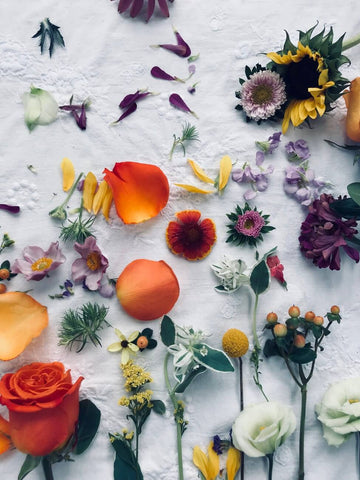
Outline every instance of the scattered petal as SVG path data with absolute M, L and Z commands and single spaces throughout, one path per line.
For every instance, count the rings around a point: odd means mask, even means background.
M 184 184 L 180 184 L 176 183 L 175 186 L 177 186 L 186 190 L 192 193 L 207 194 L 214 193 L 214 191 L 212 190 L 206 190 L 199 188 L 195 186 Z
M 170 104 L 176 108 L 177 108 L 185 112 L 191 113 L 193 115 L 197 118 L 198 118 L 196 114 L 188 107 L 182 98 L 178 94 L 174 93 L 170 95 L 169 100 Z
M 97 180 L 93 172 L 88 172 L 88 173 L 85 178 L 83 186 L 83 207 L 89 212 L 91 212 L 94 197 L 97 186 Z
M 11 213 L 19 213 L 20 211 L 20 207 L 18 206 L 13 206 L 5 204 L 0 204 L 0 209 L 5 210 Z
M 192 169 L 195 175 L 202 181 L 207 183 L 214 184 L 214 180 L 213 180 L 209 177 L 206 174 L 203 170 L 197 163 L 190 159 L 188 159 L 188 162 Z
M 62 161 L 61 163 L 61 167 L 63 175 L 63 189 L 66 193 L 70 189 L 74 182 L 75 178 L 75 169 L 73 164 L 69 158 L 65 157 Z
M 228 182 L 231 173 L 232 167 L 232 163 L 230 158 L 227 154 L 226 156 L 223 156 L 220 162 L 219 180 L 218 183 L 218 190 L 221 191 L 225 188 Z

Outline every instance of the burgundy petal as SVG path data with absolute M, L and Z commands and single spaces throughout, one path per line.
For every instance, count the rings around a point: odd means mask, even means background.
M 186 57 L 186 47 L 181 45 L 164 44 L 160 44 L 159 47 L 163 48 L 172 52 L 181 57 Z
M 80 129 L 85 130 L 86 128 L 86 121 L 87 123 L 86 114 L 86 109 L 84 103 L 81 108 L 81 113 L 79 119 L 79 120 L 77 123 Z
M 145 0 L 134 0 L 130 11 L 130 16 L 134 18 L 135 17 L 138 15 L 143 5 L 143 1 Z
M 133 0 L 120 0 L 118 6 L 118 12 L 121 13 L 122 13 L 128 9 L 131 4 Z
M 163 70 L 159 67 L 158 66 L 154 66 L 151 70 L 151 74 L 153 77 L 165 80 L 169 80 L 171 81 L 176 80 L 176 78 L 170 75 Z
M 147 12 L 146 21 L 147 23 L 153 14 L 155 6 L 155 0 L 148 0 Z
M 170 104 L 177 108 L 181 110 L 192 114 L 196 117 L 197 117 L 195 113 L 190 109 L 179 95 L 175 93 L 174 93 L 170 95 L 169 100 Z
M 19 213 L 20 209 L 20 207 L 18 206 L 13 206 L 5 204 L 0 204 L 0 209 L 5 210 L 11 213 Z
M 119 122 L 131 114 L 136 111 L 137 107 L 137 105 L 136 103 L 132 103 L 119 118 L 115 123 L 117 123 Z
M 122 109 L 129 107 L 131 104 L 145 97 L 151 93 L 149 92 L 142 92 L 138 90 L 138 91 L 133 94 L 129 94 L 124 97 L 118 106 Z
M 167 4 L 167 0 L 158 0 L 159 6 L 161 11 L 165 17 L 169 17 L 169 12 Z
M 175 35 L 177 40 L 177 44 L 180 46 L 186 47 L 185 48 L 185 54 L 182 56 L 187 57 L 191 55 L 191 50 L 189 46 L 184 40 L 177 30 L 174 30 Z

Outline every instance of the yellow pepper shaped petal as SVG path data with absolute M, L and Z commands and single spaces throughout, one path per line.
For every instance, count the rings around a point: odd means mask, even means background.
M 92 172 L 89 172 L 86 176 L 84 181 L 83 190 L 83 207 L 89 212 L 91 212 L 95 193 L 97 186 L 97 180 L 95 176 Z
M 102 203 L 102 213 L 106 220 L 109 221 L 109 215 L 110 209 L 113 199 L 113 194 L 111 189 L 108 185 L 108 190 L 106 193 Z
M 188 159 L 188 163 L 189 163 L 195 175 L 202 181 L 206 183 L 214 184 L 214 180 L 208 177 L 201 167 L 192 160 L 190 159 Z
M 220 470 L 220 462 L 219 455 L 214 451 L 213 446 L 214 444 L 212 440 L 208 446 L 208 459 L 209 457 L 208 465 L 208 469 L 210 477 L 209 476 L 210 480 L 215 480 Z
M 234 480 L 237 473 L 240 467 L 241 463 L 241 455 L 240 451 L 232 447 L 230 447 L 228 451 L 227 459 L 226 463 L 227 479 L 230 480 Z
M 213 193 L 214 193 L 214 190 L 207 190 L 201 189 L 197 187 L 191 185 L 183 184 L 177 184 L 176 182 L 175 186 L 177 186 L 183 188 L 188 191 L 192 193 L 208 194 Z
M 66 192 L 70 189 L 74 182 L 75 178 L 75 170 L 73 164 L 69 158 L 66 157 L 62 159 L 61 166 L 63 176 L 62 181 L 63 186 L 63 190 Z
M 102 206 L 105 197 L 110 188 L 105 180 L 103 180 L 100 184 L 98 189 L 95 194 L 93 198 L 92 206 L 92 210 L 95 215 L 99 212 Z
M 223 156 L 220 162 L 220 169 L 219 174 L 218 189 L 220 193 L 226 186 L 228 182 L 232 168 L 232 163 L 230 158 L 227 154 L 226 156 Z

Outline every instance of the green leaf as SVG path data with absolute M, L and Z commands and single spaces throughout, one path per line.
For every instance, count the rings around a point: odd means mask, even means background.
M 79 416 L 77 436 L 77 442 L 74 451 L 75 454 L 81 454 L 88 448 L 96 433 L 100 422 L 101 412 L 89 399 L 85 399 L 79 402 Z
M 341 217 L 350 219 L 351 218 L 360 218 L 360 206 L 351 198 L 343 198 L 345 199 L 336 200 L 330 204 L 330 208 Z
M 353 183 L 352 183 L 347 186 L 347 190 L 350 196 L 356 203 L 356 204 L 360 205 L 360 182 L 355 182 Z
M 114 464 L 114 480 L 143 480 L 143 476 L 139 465 L 129 445 L 122 439 L 111 434 L 109 434 L 111 441 L 111 443 L 116 453 L 116 456 Z
M 263 353 L 265 357 L 280 356 L 279 348 L 278 347 L 275 341 L 275 340 L 268 339 L 265 343 L 264 347 L 263 348 Z
M 22 480 L 24 477 L 38 466 L 42 459 L 42 457 L 40 456 L 36 456 L 27 455 L 25 460 L 22 466 L 18 476 L 18 480 Z
M 292 362 L 300 364 L 304 364 L 309 363 L 316 359 L 316 354 L 311 348 L 307 348 L 305 347 L 303 348 L 297 349 L 292 353 L 289 356 L 289 358 Z
M 164 344 L 164 345 L 169 346 L 174 344 L 176 335 L 175 325 L 171 318 L 166 315 L 165 314 L 161 323 L 160 333 L 161 339 Z
M 222 350 L 215 349 L 203 343 L 193 345 L 193 353 L 195 358 L 197 362 L 212 370 L 226 372 L 233 372 L 234 368 L 230 360 L 226 354 Z
M 191 372 L 186 375 L 184 380 L 176 386 L 175 391 L 175 393 L 183 393 L 185 390 L 191 383 L 196 377 L 198 375 L 206 371 L 208 369 L 204 366 L 199 364 L 198 368 L 194 368 Z
M 151 402 L 153 406 L 152 408 L 154 412 L 161 415 L 165 414 L 166 410 L 165 403 L 160 400 L 151 400 Z
M 266 262 L 263 258 L 253 269 L 250 276 L 250 285 L 256 296 L 257 295 L 262 294 L 269 288 L 270 282 L 270 272 Z

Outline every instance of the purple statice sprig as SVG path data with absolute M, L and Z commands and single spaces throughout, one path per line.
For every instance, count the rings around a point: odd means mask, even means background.
M 90 107 L 91 103 L 90 99 L 86 99 L 80 104 L 73 104 L 73 95 L 72 95 L 69 102 L 69 105 L 64 105 L 59 107 L 60 110 L 66 111 L 71 113 L 76 122 L 76 123 L 81 130 L 86 130 L 87 119 L 86 116 L 86 110 Z
M 133 113 L 137 110 L 137 102 L 145 98 L 150 95 L 156 95 L 156 93 L 150 92 L 146 89 L 138 90 L 134 93 L 128 94 L 123 98 L 119 104 L 119 108 L 124 111 L 119 118 L 110 125 L 114 125 L 118 123 L 128 116 Z
M 192 114 L 195 118 L 199 118 L 198 117 L 195 112 L 191 110 L 181 97 L 181 96 L 175 93 L 172 93 L 169 97 L 169 101 L 172 106 L 179 109 L 183 111 Z
M 176 39 L 177 43 L 176 45 L 172 44 L 164 44 L 152 45 L 152 47 L 157 48 L 162 48 L 167 50 L 181 57 L 185 58 L 190 57 L 191 53 L 191 49 L 177 30 L 174 27 L 174 32 Z
M 59 285 L 59 289 L 63 291 L 62 292 L 57 294 L 51 295 L 47 295 L 52 299 L 63 299 L 68 297 L 74 295 L 73 283 L 69 280 L 66 280 L 63 285 Z

